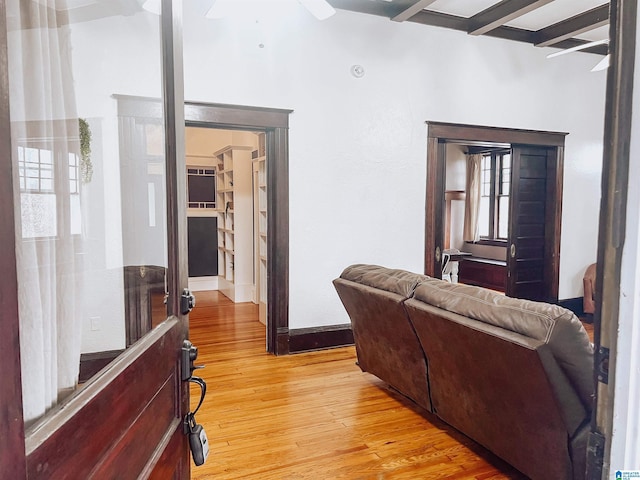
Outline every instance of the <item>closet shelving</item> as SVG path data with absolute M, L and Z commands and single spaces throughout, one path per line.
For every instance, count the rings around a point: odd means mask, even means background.
M 252 152 L 253 161 L 254 181 L 258 184 L 254 190 L 254 195 L 258 196 L 254 200 L 254 208 L 257 219 L 254 223 L 256 248 L 256 286 L 257 290 L 256 295 L 259 306 L 259 318 L 261 322 L 266 323 L 267 307 L 267 267 L 268 263 L 267 252 L 267 163 L 265 139 L 265 134 L 261 132 L 258 136 L 258 149 Z
M 219 290 L 234 302 L 250 301 L 253 285 L 251 267 L 251 200 L 251 147 L 230 145 L 214 153 L 217 173 L 216 204 L 218 211 L 218 252 Z

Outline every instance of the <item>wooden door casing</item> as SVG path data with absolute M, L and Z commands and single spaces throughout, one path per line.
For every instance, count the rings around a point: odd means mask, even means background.
M 560 237 L 561 225 L 564 141 L 567 133 L 514 129 L 435 122 L 428 121 L 427 163 L 427 179 L 426 184 L 424 274 L 440 278 L 440 261 L 435 257 L 439 246 L 441 252 L 444 239 L 444 224 L 442 220 L 442 212 L 444 205 L 446 152 L 444 146 L 448 142 L 479 146 L 488 146 L 496 144 L 526 145 L 533 148 L 540 147 L 551 149 L 554 153 L 547 168 L 548 175 L 546 204 L 552 207 L 547 209 L 545 219 L 545 300 L 556 303 L 558 299 L 559 275 Z

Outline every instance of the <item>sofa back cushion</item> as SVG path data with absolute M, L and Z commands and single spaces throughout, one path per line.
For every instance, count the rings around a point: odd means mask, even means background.
M 431 281 L 422 283 L 415 289 L 414 298 L 439 308 L 520 334 L 547 344 L 561 369 L 574 387 L 587 411 L 591 412 L 594 392 L 593 371 L 593 347 L 583 326 L 577 317 L 571 311 L 556 305 L 513 298 L 482 288 L 466 285 Z
M 427 282 L 434 279 L 427 276 L 399 269 L 392 269 L 376 265 L 360 264 L 356 264 L 348 267 L 341 273 L 340 278 L 364 285 L 394 293 L 406 299 L 412 296 L 416 286 L 422 282 Z

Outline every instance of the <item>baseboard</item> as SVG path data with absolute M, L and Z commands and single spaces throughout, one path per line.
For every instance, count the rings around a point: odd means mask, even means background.
M 86 353 L 81 354 L 80 359 L 80 363 L 79 382 L 81 383 L 85 382 L 120 355 L 125 350 L 113 350 L 109 351 Z
M 218 286 L 219 284 L 217 276 L 210 276 L 206 277 L 190 277 L 188 280 L 189 289 L 192 291 L 199 291 L 218 290 Z
M 563 299 L 558 301 L 557 304 L 567 309 L 572 311 L 576 316 L 580 317 L 584 316 L 583 305 L 583 297 L 575 297 L 577 298 Z
M 354 345 L 353 334 L 350 323 L 349 324 L 336 325 L 289 330 L 289 353 L 297 353 L 316 350 L 333 348 L 343 346 Z

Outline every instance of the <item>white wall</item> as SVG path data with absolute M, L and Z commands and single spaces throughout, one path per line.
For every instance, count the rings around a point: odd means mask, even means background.
M 566 145 L 564 198 L 560 274 L 560 299 L 582 296 L 581 277 L 587 265 L 595 260 L 606 74 L 588 71 L 601 58 L 590 54 L 569 55 L 551 60 L 544 58 L 550 50 L 496 39 L 471 37 L 463 33 L 342 11 L 324 22 L 316 21 L 300 8 L 282 23 L 264 21 L 208 20 L 203 17 L 206 6 L 185 12 L 185 96 L 192 100 L 291 108 L 290 151 L 290 326 L 294 328 L 349 322 L 330 282 L 348 265 L 359 261 L 421 271 L 423 264 L 426 138 L 425 120 L 568 132 Z M 349 75 L 351 64 L 363 65 L 366 75 L 359 79 Z
M 324 22 L 317 21 L 293 1 L 288 15 L 274 19 L 210 20 L 203 17 L 209 2 L 196 0 L 185 2 L 184 33 L 185 98 L 190 100 L 294 109 L 290 125 L 290 328 L 297 328 L 349 322 L 331 283 L 349 263 L 364 262 L 422 271 L 423 263 L 427 120 L 567 132 L 560 274 L 560 299 L 582 296 L 581 278 L 587 265 L 595 260 L 603 131 L 605 74 L 588 72 L 601 57 L 582 53 L 546 60 L 549 49 L 484 37 L 476 38 L 460 32 L 405 22 L 400 24 L 382 18 L 342 11 Z M 146 78 L 156 70 L 138 50 L 134 33 L 122 25 L 141 23 L 145 14 L 100 21 L 105 40 L 98 48 L 109 48 L 124 57 L 131 70 L 108 64 L 118 78 L 114 93 L 158 95 L 130 75 L 133 70 Z M 358 79 L 349 74 L 351 65 L 363 65 L 366 76 Z

